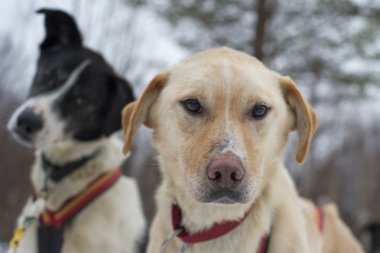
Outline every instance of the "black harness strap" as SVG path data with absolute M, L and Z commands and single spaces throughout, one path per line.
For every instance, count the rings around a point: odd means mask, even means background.
M 270 242 L 271 238 L 271 234 L 269 234 L 267 238 L 265 248 L 263 253 L 268 253 L 269 251 Z
M 46 225 L 40 224 L 38 228 L 38 252 L 41 253 L 60 253 L 61 251 L 62 246 L 63 242 L 63 237 L 64 225 L 59 227 L 52 226 L 50 225 Z

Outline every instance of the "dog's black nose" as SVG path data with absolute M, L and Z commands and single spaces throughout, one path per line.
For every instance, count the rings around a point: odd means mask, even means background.
M 43 120 L 41 116 L 37 114 L 31 109 L 26 109 L 18 116 L 16 126 L 16 132 L 26 138 L 30 137 L 37 132 L 42 129 L 43 125 Z
M 229 189 L 234 188 L 240 184 L 245 174 L 245 170 L 239 158 L 235 155 L 228 151 L 227 153 L 214 157 L 209 164 L 207 168 L 207 175 L 210 181 L 214 184 L 221 188 Z

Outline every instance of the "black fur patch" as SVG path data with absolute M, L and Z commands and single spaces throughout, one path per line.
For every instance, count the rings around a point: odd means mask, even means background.
M 63 85 L 75 68 L 88 59 L 91 63 L 83 71 L 74 85 L 61 97 L 54 101 L 53 109 L 58 118 L 66 123 L 65 134 L 76 140 L 83 141 L 88 141 L 97 139 L 103 136 L 108 136 L 121 128 L 121 111 L 124 106 L 134 100 L 133 92 L 128 82 L 118 76 L 100 54 L 86 48 L 82 44 L 82 38 L 78 28 L 73 18 L 66 13 L 56 10 L 42 9 L 37 12 L 45 15 L 45 20 L 46 36 L 40 47 L 40 56 L 37 65 L 37 72 L 34 78 L 29 94 L 30 97 L 46 94 L 53 92 Z

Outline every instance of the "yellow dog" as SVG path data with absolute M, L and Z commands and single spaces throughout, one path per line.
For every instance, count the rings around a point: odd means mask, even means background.
M 156 196 L 158 210 L 150 230 L 149 253 L 181 251 L 190 253 L 273 252 L 283 253 L 328 252 L 334 253 L 363 252 L 360 245 L 339 217 L 336 208 L 331 204 L 319 210 L 311 203 L 298 195 L 293 182 L 283 164 L 283 152 L 290 132 L 294 130 L 298 132 L 297 162 L 302 163 L 308 152 L 308 148 L 317 125 L 316 113 L 305 100 L 292 80 L 268 69 L 256 59 L 243 53 L 227 48 L 221 48 L 202 52 L 158 75 L 152 80 L 139 100 L 127 106 L 123 112 L 123 124 L 125 132 L 125 143 L 124 152 L 128 151 L 137 128 L 142 123 L 153 129 L 153 142 L 158 151 L 163 180 Z M 164 241 L 170 234 L 172 239 Z

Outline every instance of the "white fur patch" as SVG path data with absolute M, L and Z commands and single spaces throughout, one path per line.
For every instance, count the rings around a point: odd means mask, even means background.
M 145 226 L 145 221 L 141 205 L 138 189 L 135 181 L 129 178 L 122 176 L 118 182 L 101 195 L 76 216 L 69 226 L 65 227 L 64 234 L 64 241 L 62 249 L 62 253 L 80 252 L 83 253 L 102 253 L 106 252 L 121 253 L 132 253 L 137 252 L 136 248 L 143 235 Z M 72 173 L 56 184 L 49 184 L 49 194 L 45 201 L 46 206 L 51 210 L 55 210 L 62 206 L 68 199 L 77 194 L 88 186 L 88 184 L 107 171 L 117 168 L 125 158 L 122 154 L 122 144 L 120 140 L 114 137 L 110 137 L 98 141 L 96 145 L 100 148 L 100 152 L 98 156 L 84 165 L 85 166 Z M 16 252 L 19 253 L 37 253 L 37 222 L 33 222 L 25 231 L 24 236 Z M 35 191 L 38 192 L 43 186 L 45 177 L 41 162 L 40 156 L 37 155 L 32 170 L 32 181 Z M 35 204 L 31 198 L 25 206 L 23 213 L 20 216 L 20 220 L 31 214 L 40 212 L 41 203 Z M 71 160 L 67 157 L 73 155 L 70 151 L 61 152 L 60 160 Z M 58 157 L 58 153 L 54 154 L 56 160 Z M 102 245 L 99 247 L 99 239 Z M 7 253 L 16 253 L 12 251 Z
M 91 62 L 87 59 L 74 69 L 64 84 L 56 90 L 33 97 L 28 100 L 19 107 L 13 114 L 7 126 L 10 132 L 14 133 L 14 136 L 22 142 L 27 145 L 43 149 L 66 139 L 70 137 L 65 135 L 64 131 L 65 127 L 65 122 L 62 121 L 54 111 L 52 106 L 55 100 L 65 94 L 76 82 L 83 71 Z M 43 118 L 43 128 L 34 137 L 32 141 L 34 143 L 28 143 L 19 138 L 13 131 L 16 127 L 18 118 L 22 112 L 27 109 L 28 107 Z

